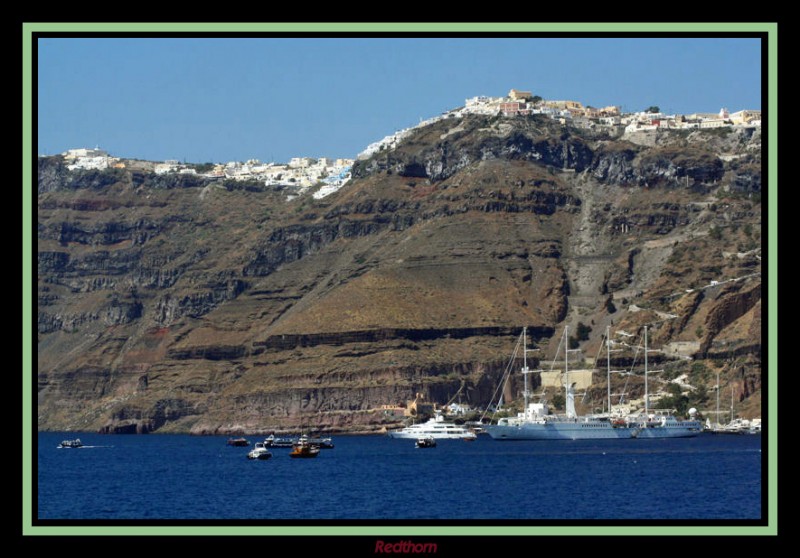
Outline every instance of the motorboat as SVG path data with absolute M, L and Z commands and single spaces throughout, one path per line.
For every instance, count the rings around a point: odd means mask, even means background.
M 432 437 L 423 437 L 416 440 L 415 447 L 418 448 L 431 448 L 436 447 L 436 440 Z
M 264 445 L 267 447 L 277 448 L 282 447 L 288 448 L 292 447 L 297 443 L 297 439 L 275 437 L 274 434 L 270 434 L 264 441 Z
M 253 460 L 266 460 L 272 457 L 271 453 L 264 444 L 263 442 L 257 442 L 252 450 L 247 454 L 247 458 Z
M 79 438 L 74 440 L 65 440 L 60 443 L 58 448 L 80 448 L 84 446 Z
M 289 448 L 294 446 L 299 442 L 300 438 L 285 438 L 275 437 L 273 433 L 264 440 L 265 446 L 274 448 L 283 447 Z M 334 444 L 331 437 L 307 437 L 307 441 L 312 445 L 316 446 L 321 449 L 334 449 Z
M 334 445 L 332 441 L 332 438 L 328 437 L 323 438 L 321 437 L 310 437 L 308 440 L 310 444 L 318 446 L 321 449 L 333 449 Z
M 292 452 L 288 455 L 293 458 L 310 458 L 317 457 L 320 451 L 319 446 L 313 445 L 306 436 L 301 436 L 293 448 Z
M 250 444 L 250 442 L 244 438 L 240 437 L 241 438 L 230 438 L 226 441 L 228 446 L 241 447 L 248 447 Z

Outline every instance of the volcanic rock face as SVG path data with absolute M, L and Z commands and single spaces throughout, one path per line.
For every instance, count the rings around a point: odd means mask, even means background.
M 753 414 L 760 412 L 760 331 L 761 161 L 759 132 L 664 134 L 650 148 L 600 134 L 560 128 L 547 119 L 449 118 L 420 130 L 395 149 L 358 163 L 348 186 L 321 201 L 307 196 L 287 202 L 283 192 L 264 188 L 226 188 L 190 175 L 159 176 L 132 170 L 68 172 L 59 157 L 39 159 L 38 204 L 38 428 L 114 432 L 185 431 L 199 433 L 264 432 L 302 427 L 333 431 L 374 431 L 396 423 L 380 406 L 404 403 L 418 393 L 441 404 L 456 397 L 479 408 L 491 400 L 522 324 L 550 356 L 563 324 L 594 323 L 584 354 L 594 355 L 606 324 L 632 331 L 649 322 L 656 344 L 698 343 L 697 356 L 736 383 Z M 506 389 L 509 398 L 518 397 L 520 387 L 515 379 Z

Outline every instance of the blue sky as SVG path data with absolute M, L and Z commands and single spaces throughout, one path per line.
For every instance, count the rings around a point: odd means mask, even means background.
M 716 112 L 724 106 L 732 110 L 761 108 L 761 51 L 758 39 L 458 38 L 273 38 L 269 39 L 233 38 L 108 38 L 104 39 L 50 38 L 38 40 L 38 153 L 55 154 L 70 148 L 99 146 L 118 156 L 152 160 L 177 159 L 194 162 L 242 160 L 285 161 L 294 156 L 352 157 L 373 141 L 428 117 L 462 105 L 465 98 L 477 95 L 502 96 L 512 88 L 528 90 L 547 99 L 571 99 L 595 106 L 621 105 L 625 111 L 642 110 L 654 104 L 671 113 Z

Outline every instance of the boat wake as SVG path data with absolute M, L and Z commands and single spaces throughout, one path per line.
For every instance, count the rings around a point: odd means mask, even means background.
M 72 448 L 60 446 L 56 446 L 56 449 L 85 449 L 106 448 L 112 448 L 115 446 L 111 445 L 101 445 L 97 446 L 87 445 L 83 445 L 79 447 L 74 447 Z

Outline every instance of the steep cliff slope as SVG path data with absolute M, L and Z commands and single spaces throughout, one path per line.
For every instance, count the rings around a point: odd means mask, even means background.
M 650 147 L 590 132 L 562 128 L 547 119 L 466 118 L 444 120 L 420 130 L 395 149 L 358 163 L 351 183 L 322 201 L 308 196 L 289 201 L 281 190 L 233 187 L 188 176 L 160 176 L 128 170 L 68 172 L 59 158 L 40 158 L 38 190 L 38 428 L 117 431 L 265 432 L 274 429 L 304 427 L 365 432 L 391 424 L 378 407 L 404 402 L 419 391 L 442 404 L 456 394 L 477 407 L 489 401 L 521 325 L 527 325 L 544 348 L 564 324 L 593 324 L 584 354 L 594 355 L 606 324 L 631 331 L 648 322 L 658 346 L 687 347 L 705 369 L 683 360 L 696 385 L 709 385 L 709 370 L 719 369 L 753 414 L 760 412 L 761 157 L 758 131 L 665 133 Z

